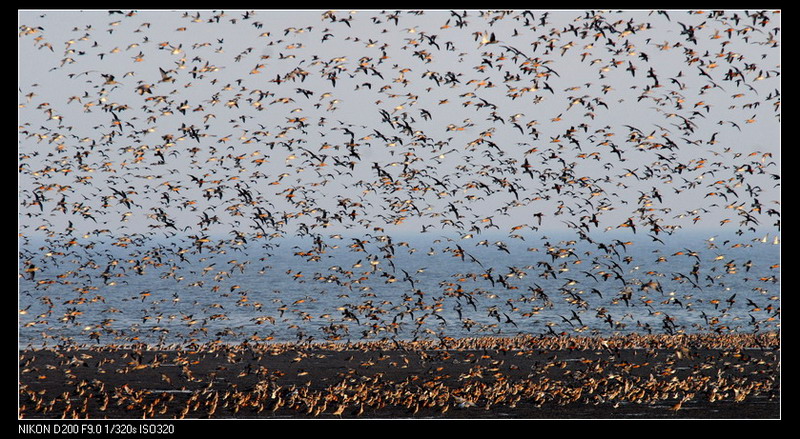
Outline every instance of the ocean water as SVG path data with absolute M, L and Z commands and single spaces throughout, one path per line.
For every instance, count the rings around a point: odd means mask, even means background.
M 230 245 L 230 239 L 193 246 L 193 241 L 131 243 L 125 247 L 98 244 L 75 248 L 58 248 L 45 241 L 30 241 L 20 246 L 19 311 L 19 347 L 51 346 L 68 343 L 107 344 L 145 343 L 154 345 L 256 341 L 339 341 L 435 339 L 445 337 L 510 336 L 520 334 L 609 335 L 633 333 L 762 332 L 780 329 L 780 247 L 771 235 L 753 238 L 715 236 L 701 233 L 662 237 L 662 243 L 628 234 L 589 241 L 541 233 L 520 239 L 499 235 L 464 237 L 422 234 L 403 237 L 371 236 L 357 238 L 333 236 L 322 243 L 296 239 Z M 26 271 L 32 262 L 36 271 Z

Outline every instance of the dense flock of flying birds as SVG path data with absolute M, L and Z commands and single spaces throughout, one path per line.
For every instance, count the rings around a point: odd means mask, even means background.
M 17 44 L 20 52 L 18 179 L 20 326 L 49 334 L 48 328 L 66 326 L 102 344 L 135 342 L 145 330 L 162 335 L 186 327 L 186 341 L 207 341 L 227 334 L 207 329 L 237 308 L 249 310 L 250 320 L 237 336 L 266 341 L 262 327 L 320 321 L 321 332 L 305 336 L 331 340 L 391 338 L 410 330 L 415 338 L 445 336 L 450 326 L 481 334 L 503 327 L 514 333 L 561 301 L 569 307 L 545 325 L 544 333 L 561 334 L 636 326 L 641 313 L 657 317 L 658 325 L 641 325 L 641 331 L 675 333 L 691 330 L 725 333 L 777 327 L 780 317 L 778 260 L 743 260 L 728 255 L 740 249 L 779 243 L 780 11 L 487 11 L 403 10 L 399 11 L 21 11 Z M 236 283 L 246 274 L 260 273 L 267 290 L 274 276 L 287 276 L 300 292 L 297 301 Z M 421 287 L 429 256 L 448 255 L 464 267 L 433 288 Z M 701 227 L 714 230 L 692 248 L 663 252 L 674 235 Z M 336 289 L 340 305 L 327 311 L 311 308 L 317 284 Z M 673 309 L 704 305 L 696 329 L 674 319 Z M 279 255 L 318 266 L 273 273 L 268 268 Z M 137 287 L 135 277 L 156 272 L 170 294 Z M 726 276 L 745 273 L 757 266 L 743 291 L 725 289 Z M 630 246 L 655 245 L 649 261 L 633 260 Z M 659 262 L 686 260 L 686 272 L 659 271 Z M 213 305 L 192 306 L 194 293 L 200 291 L 218 297 Z M 325 263 L 335 250 L 351 255 L 352 265 Z M 374 293 L 374 284 L 391 284 L 400 294 L 388 297 Z M 728 310 L 744 307 L 750 321 L 732 322 Z M 134 313 L 119 306 L 119 298 L 143 309 Z M 402 254 L 413 256 L 413 266 L 396 264 Z M 430 238 L 422 249 L 407 237 Z M 120 327 L 120 321 L 134 321 L 139 331 Z M 547 238 L 551 230 L 560 230 L 567 239 Z M 104 318 L 87 322 L 90 308 Z M 456 309 L 458 319 L 442 317 Z M 170 311 L 179 302 L 189 307 Z

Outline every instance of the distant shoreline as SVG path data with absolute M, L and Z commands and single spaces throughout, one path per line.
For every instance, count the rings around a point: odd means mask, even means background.
M 780 334 L 772 331 L 760 333 L 740 333 L 724 334 L 714 333 L 658 334 L 646 334 L 634 333 L 607 337 L 603 336 L 564 336 L 541 335 L 450 337 L 412 341 L 383 339 L 366 341 L 258 342 L 245 341 L 240 343 L 212 342 L 200 343 L 155 345 L 143 343 L 115 344 L 80 344 L 44 347 L 20 348 L 19 352 L 30 352 L 65 349 L 68 351 L 156 350 L 160 351 L 187 350 L 205 351 L 220 348 L 285 349 L 358 350 L 392 349 L 427 350 L 525 349 L 533 347 L 549 349 L 603 349 L 607 346 L 623 349 L 692 347 L 706 349 L 778 349 L 780 344 Z

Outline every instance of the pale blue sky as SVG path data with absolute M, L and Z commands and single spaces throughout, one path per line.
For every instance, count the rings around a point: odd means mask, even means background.
M 356 212 L 356 218 L 331 221 L 330 231 L 375 227 L 408 232 L 428 226 L 437 231 L 465 233 L 490 223 L 506 234 L 523 223 L 544 230 L 562 229 L 597 211 L 600 230 L 619 228 L 656 188 L 663 200 L 649 205 L 666 226 L 734 231 L 755 198 L 762 204 L 758 228 L 775 231 L 769 208 L 778 212 L 780 164 L 780 97 L 780 14 L 768 13 L 769 23 L 763 26 L 741 11 L 716 16 L 672 10 L 666 15 L 644 11 L 597 12 L 568 11 L 499 12 L 427 10 L 423 13 L 368 11 L 179 11 L 153 11 L 117 14 L 104 11 L 19 11 L 19 98 L 20 230 L 27 235 L 44 223 L 61 232 L 68 219 L 81 234 L 106 229 L 127 233 L 167 233 L 167 222 L 183 233 L 257 231 L 251 218 L 260 212 L 246 202 L 251 195 L 277 218 L 287 212 L 285 232 L 313 224 L 319 215 Z M 596 38 L 583 26 L 592 21 L 618 30 Z M 744 71 L 745 84 L 722 80 L 732 68 Z M 698 26 L 695 43 L 687 42 L 682 26 Z M 377 184 L 386 174 L 399 186 L 393 192 Z M 42 210 L 30 203 L 36 191 L 47 197 Z M 520 171 L 526 158 L 540 179 L 532 178 Z M 693 133 L 679 127 L 695 111 Z M 182 127 L 194 126 L 202 137 L 196 142 Z M 656 82 L 646 74 L 652 66 L 661 87 L 648 89 Z M 747 172 L 761 162 L 767 174 Z M 675 149 L 650 148 L 670 140 Z M 128 194 L 130 206 L 111 187 Z M 161 68 L 175 81 L 162 82 Z M 151 85 L 152 93 L 140 92 L 139 85 Z M 644 137 L 631 140 L 632 126 Z M 624 162 L 612 150 L 611 143 L 622 151 Z M 758 190 L 756 198 L 747 193 L 747 185 Z M 401 172 L 413 172 L 403 186 Z

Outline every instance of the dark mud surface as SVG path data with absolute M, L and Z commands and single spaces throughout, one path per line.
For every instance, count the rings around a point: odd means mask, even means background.
M 24 419 L 88 418 L 93 419 L 252 419 L 257 418 L 382 419 L 780 419 L 780 352 L 776 338 L 733 340 L 659 338 L 645 339 L 523 339 L 420 344 L 376 343 L 345 345 L 216 345 L 162 350 L 141 346 L 19 351 L 19 418 Z

